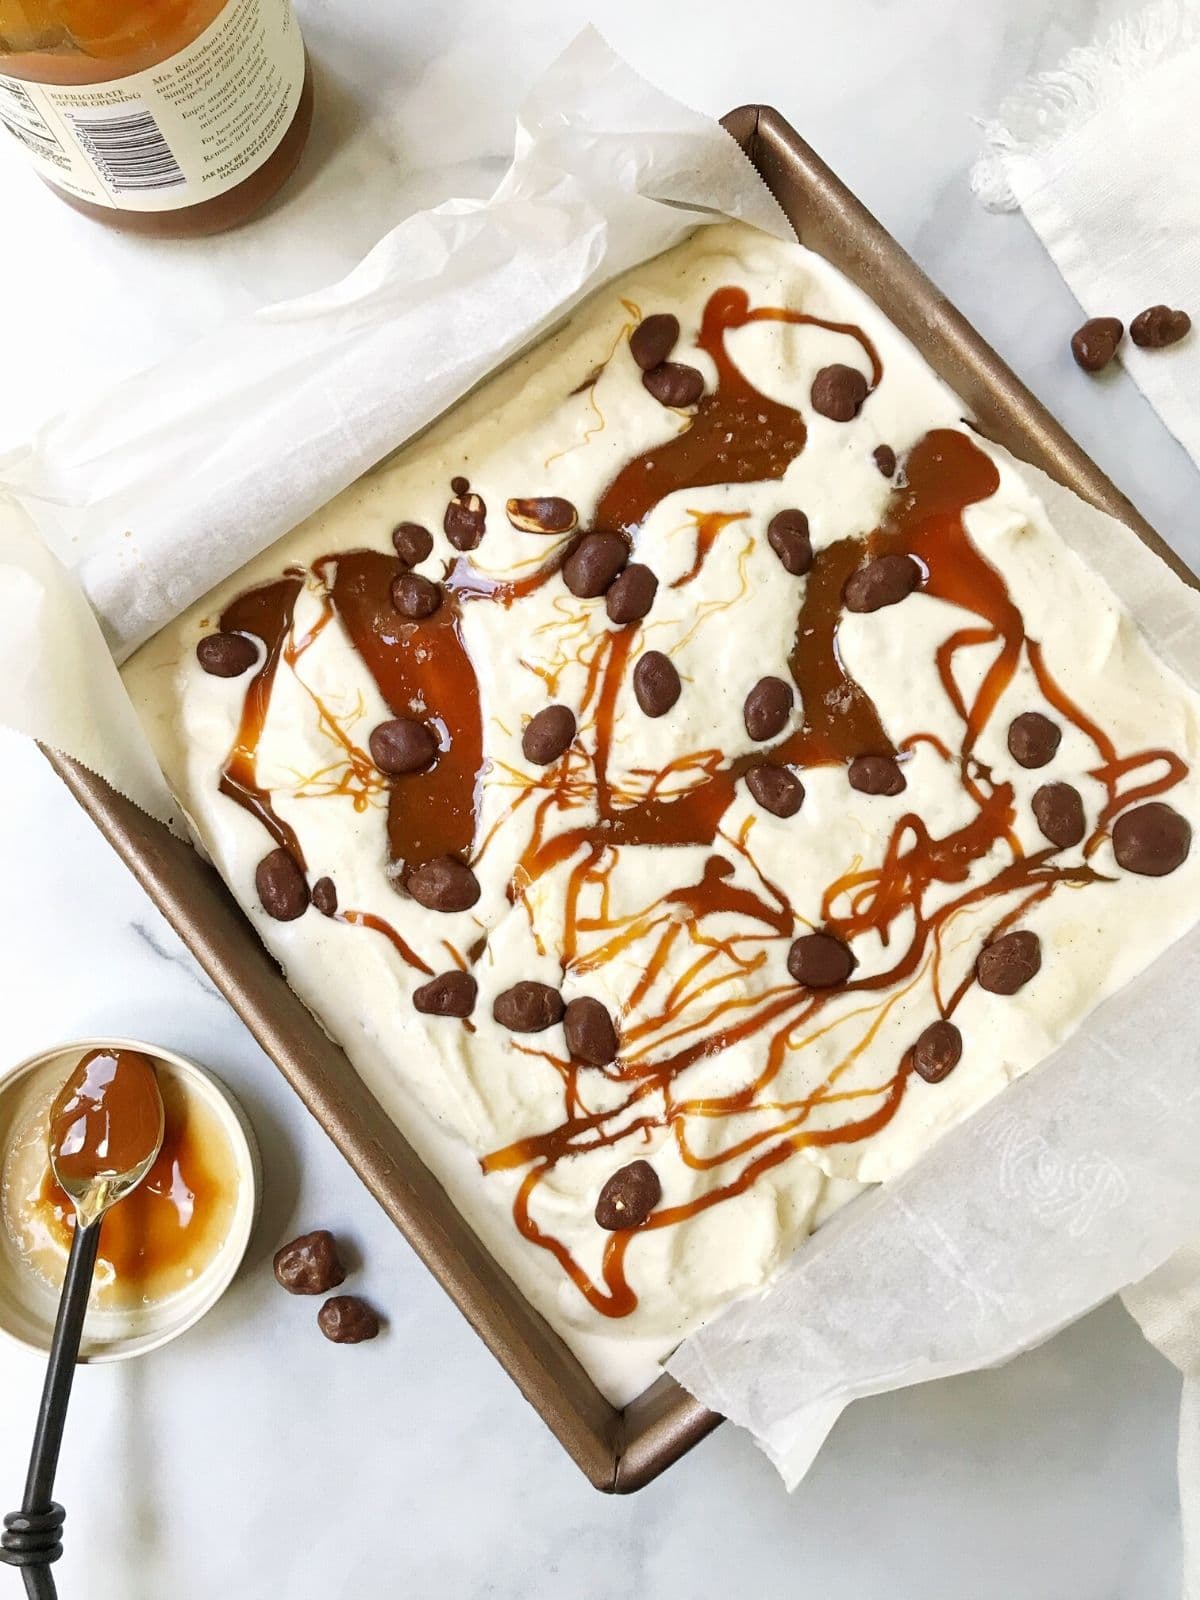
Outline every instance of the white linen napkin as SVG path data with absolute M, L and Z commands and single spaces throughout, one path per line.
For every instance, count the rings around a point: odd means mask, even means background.
M 1125 339 L 1120 358 L 1160 417 L 1200 467 L 1200 117 L 1196 113 L 1196 88 L 1200 80 L 1200 0 L 1162 0 L 1148 9 L 1116 24 L 1105 38 L 1070 53 L 1058 69 L 1033 77 L 1005 101 L 996 120 L 984 123 L 986 149 L 972 174 L 972 189 L 990 210 L 1022 209 L 1088 316 L 1117 315 L 1126 323 L 1147 304 L 1163 302 L 1191 313 L 1194 330 L 1179 346 L 1144 352 Z M 1141 1283 L 1124 1291 L 1123 1299 L 1148 1338 L 1184 1376 L 1178 1462 L 1184 1541 L 1184 1600 L 1200 1600 L 1200 1248 L 1200 1242 L 1181 1251 Z
M 983 124 L 987 149 L 972 174 L 972 189 L 990 210 L 1022 209 L 1088 316 L 1117 316 L 1126 324 L 1149 304 L 1162 303 L 1189 311 L 1195 325 L 1187 339 L 1165 350 L 1141 351 L 1126 337 L 1119 357 L 1163 421 L 1200 467 L 1200 120 L 1195 103 L 1200 76 L 1200 0 L 1163 0 L 1116 25 L 1106 37 L 1070 53 L 1058 69 L 1031 78 L 1004 102 L 996 119 Z

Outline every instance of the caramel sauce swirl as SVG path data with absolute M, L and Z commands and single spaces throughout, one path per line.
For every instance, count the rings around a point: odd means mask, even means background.
M 803 714 L 793 732 L 730 759 L 718 750 L 698 750 L 664 766 L 637 796 L 624 792 L 611 773 L 616 719 L 640 635 L 637 626 L 586 633 L 577 660 L 587 668 L 582 706 L 591 732 L 546 775 L 525 782 L 513 804 L 528 808 L 528 838 L 510 874 L 509 900 L 525 907 L 536 946 L 543 950 L 530 892 L 544 874 L 566 868 L 560 958 L 564 975 L 612 968 L 636 950 L 639 968 L 622 999 L 620 1056 L 608 1066 L 584 1069 L 538 1046 L 563 1083 L 561 1120 L 482 1158 L 483 1173 L 522 1173 L 512 1212 L 522 1237 L 550 1254 L 598 1314 L 622 1318 L 638 1304 L 625 1267 L 634 1231 L 609 1237 L 597 1281 L 534 1215 L 539 1187 L 561 1160 L 665 1130 L 686 1166 L 712 1178 L 691 1201 L 655 1208 L 637 1233 L 673 1227 L 742 1193 L 800 1149 L 863 1141 L 886 1127 L 903 1101 L 913 1068 L 909 1050 L 864 1087 L 851 1077 L 894 1005 L 918 983 L 930 983 L 942 1017 L 954 1014 L 974 976 L 948 988 L 942 946 L 959 916 L 982 912 L 997 935 L 1064 885 L 1084 890 L 1101 880 L 1088 861 L 1122 808 L 1170 789 L 1188 770 L 1176 753 L 1158 748 L 1126 753 L 1057 685 L 1002 576 L 968 537 L 963 513 L 997 491 L 997 466 L 964 431 L 935 429 L 909 450 L 878 527 L 849 532 L 818 550 L 799 589 L 795 633 L 786 664 Z M 442 732 L 442 750 L 431 770 L 396 780 L 388 796 L 387 852 L 396 871 L 447 853 L 477 862 L 496 835 L 480 836 L 480 802 L 487 765 L 479 682 L 463 636 L 464 609 L 473 604 L 516 605 L 554 580 L 583 533 L 573 532 L 530 574 L 493 580 L 460 556 L 445 569 L 441 607 L 421 622 L 398 617 L 389 590 L 401 567 L 391 556 L 364 549 L 336 554 L 314 564 L 331 609 L 397 717 L 418 713 Z M 969 803 L 970 819 L 938 838 L 914 807 L 897 819 L 878 862 L 855 862 L 822 890 L 822 926 L 846 941 L 874 935 L 884 964 L 859 968 L 835 992 L 801 988 L 782 975 L 788 942 L 807 928 L 782 888 L 758 871 L 748 822 L 735 836 L 725 826 L 741 778 L 763 760 L 799 769 L 847 765 L 862 754 L 907 757 L 923 743 L 949 768 Z M 671 493 L 779 480 L 806 446 L 801 412 L 756 390 L 727 351 L 729 332 L 760 322 L 823 327 L 856 342 L 870 367 L 872 391 L 884 377 L 878 355 L 863 330 L 778 307 L 753 308 L 744 289 L 723 287 L 709 297 L 697 342 L 718 375 L 678 434 L 624 464 L 599 497 L 593 527 L 622 533 L 634 550 L 646 516 Z M 847 670 L 839 648 L 845 584 L 857 567 L 880 555 L 909 555 L 922 571 L 921 592 L 957 608 L 964 621 L 936 650 L 937 675 L 958 723 L 957 743 L 918 731 L 896 747 L 869 695 Z M 975 753 L 1021 663 L 1027 662 L 1048 705 L 1090 741 L 1107 798 L 1079 865 L 1049 847 L 1025 854 L 1018 841 L 1013 785 L 992 774 Z M 233 603 L 220 624 L 262 638 L 268 655 L 248 689 L 239 734 L 220 785 L 302 860 L 298 843 L 256 783 L 254 757 L 301 581 L 290 575 Z M 689 846 L 705 851 L 699 874 L 620 917 L 611 910 L 613 872 L 630 850 Z M 686 1095 L 679 1080 L 691 1065 L 751 1042 L 758 1062 L 751 1078 L 730 1094 Z M 790 1100 L 778 1083 L 789 1057 L 837 1029 L 836 1060 L 812 1091 Z M 730 523 L 762 538 L 745 513 L 688 511 L 696 526 L 695 560 L 674 587 L 689 585 Z M 698 1148 L 697 1129 L 754 1112 L 755 1122 L 717 1152 Z M 982 646 L 993 652 L 977 688 L 967 695 L 956 678 L 956 657 Z M 600 1111 L 589 1109 L 587 1085 L 598 1075 L 619 1088 Z M 432 970 L 389 926 L 383 930 L 411 966 Z M 850 1011 L 824 1016 L 832 995 L 851 1001 Z

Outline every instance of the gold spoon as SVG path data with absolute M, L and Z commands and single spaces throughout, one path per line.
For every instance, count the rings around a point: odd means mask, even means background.
M 62 1555 L 61 1530 L 66 1513 L 51 1499 L 66 1415 L 95 1266 L 103 1215 L 140 1185 L 159 1154 L 164 1132 L 164 1109 L 151 1058 L 132 1050 L 97 1049 L 82 1057 L 50 1109 L 49 1152 L 53 1175 L 74 1205 L 76 1220 L 49 1357 L 21 1511 L 5 1516 L 0 1561 L 21 1568 L 29 1600 L 56 1600 L 56 1587 L 48 1567 Z

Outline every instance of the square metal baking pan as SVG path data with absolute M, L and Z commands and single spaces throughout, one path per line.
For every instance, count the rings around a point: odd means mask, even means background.
M 215 871 L 195 852 L 78 764 L 48 752 L 59 774 L 375 1196 L 591 1482 L 607 1492 L 630 1492 L 649 1482 L 711 1431 L 720 1421 L 665 1375 L 622 1412 L 607 1403 L 566 1348 L 500 1270 L 347 1062 L 291 990 Z M 802 241 L 828 258 L 872 298 L 962 399 L 969 417 L 981 432 L 1125 523 L 1184 580 L 1199 588 L 1199 581 L 875 220 L 774 109 L 746 105 L 723 119 L 785 210 Z

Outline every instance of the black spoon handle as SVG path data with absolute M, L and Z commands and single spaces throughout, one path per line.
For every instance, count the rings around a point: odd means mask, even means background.
M 56 1587 L 48 1567 L 62 1555 L 61 1530 L 66 1513 L 51 1498 L 100 1237 L 99 1220 L 84 1228 L 76 1226 L 67 1265 L 36 1426 L 21 1511 L 6 1515 L 0 1543 L 0 1561 L 21 1568 L 29 1600 L 56 1600 Z

